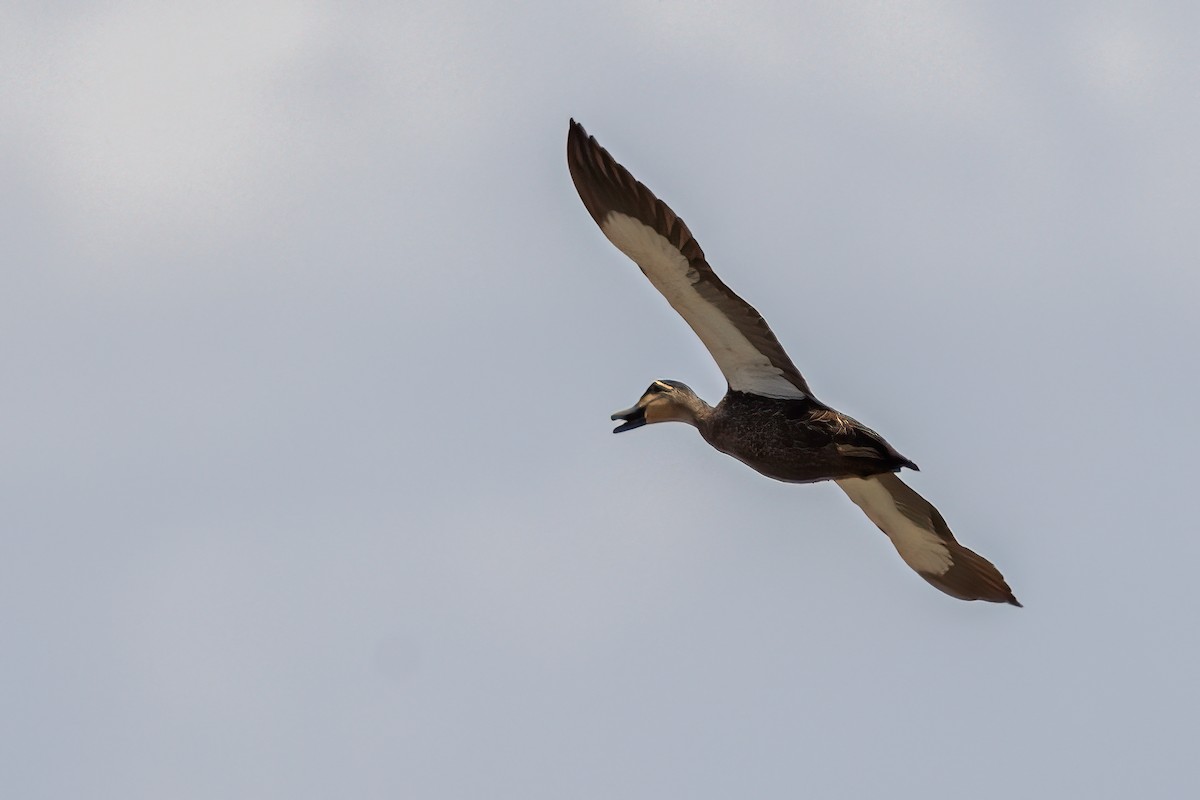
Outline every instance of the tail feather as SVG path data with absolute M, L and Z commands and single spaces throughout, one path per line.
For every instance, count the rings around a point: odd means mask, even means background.
M 894 474 L 886 473 L 863 478 L 846 478 L 835 481 L 843 490 L 890 539 L 903 560 L 931 585 L 949 595 L 964 600 L 983 600 L 1021 606 L 1001 574 L 991 562 L 958 543 L 938 510 Z

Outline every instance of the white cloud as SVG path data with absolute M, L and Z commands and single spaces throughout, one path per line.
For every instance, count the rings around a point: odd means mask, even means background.
M 676 0 L 652 4 L 628 3 L 626 9 L 629 20 L 658 46 L 685 58 L 721 65 L 723 71 L 775 86 L 806 82 L 835 92 L 867 95 L 874 106 L 897 116 L 935 115 L 945 119 L 969 118 L 985 112 L 1002 95 L 999 78 L 979 25 L 961 6 L 929 0 L 894 4 L 879 3 L 802 5 L 765 2 L 752 9 L 745 3 L 709 3 L 702 6 Z
M 309 181 L 350 168 L 369 169 L 363 162 L 383 138 L 410 159 L 413 147 L 469 126 L 469 121 L 485 107 L 495 83 L 478 80 L 487 55 L 485 22 L 467 11 L 405 4 L 382 16 L 315 2 L 281 0 L 247 5 L 224 1 L 202 5 L 160 4 L 134 0 L 53 21 L 10 11 L 0 27 L 0 68 L 8 77 L 0 118 L 15 146 L 10 149 L 63 230 L 87 252 L 127 253 L 133 247 L 196 245 L 255 228 L 264 211 L 290 202 Z
M 1172 48 L 1163 31 L 1157 30 L 1149 14 L 1130 10 L 1109 9 L 1105 12 L 1078 16 L 1067 32 L 1068 52 L 1088 88 L 1103 101 L 1125 110 L 1155 101 L 1159 96 L 1164 73 Z
M 194 6 L 134 2 L 106 8 L 39 31 L 17 28 L 10 38 L 23 38 L 21 101 L 12 112 L 37 180 L 47 195 L 86 241 L 117 243 L 151 233 L 161 234 L 233 221 L 252 199 L 255 183 L 269 167 L 271 153 L 281 133 L 280 116 L 268 101 L 273 84 L 312 46 L 322 18 L 311 6 L 288 2 Z

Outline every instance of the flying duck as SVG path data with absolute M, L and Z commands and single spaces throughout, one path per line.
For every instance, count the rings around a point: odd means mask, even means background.
M 680 421 L 694 426 L 706 442 L 762 474 L 781 481 L 799 483 L 833 480 L 890 540 L 905 563 L 936 588 L 955 598 L 1021 605 L 993 563 L 958 543 L 938 510 L 898 477 L 897 471 L 918 468 L 872 429 L 818 401 L 760 314 L 718 278 L 684 221 L 625 169 L 572 119 L 567 142 L 568 169 L 582 202 L 605 236 L 634 262 L 704 343 L 728 382 L 727 393 L 715 407 L 709 406 L 686 385 L 674 380 L 655 380 L 633 407 L 613 414 L 616 434 L 659 422 Z

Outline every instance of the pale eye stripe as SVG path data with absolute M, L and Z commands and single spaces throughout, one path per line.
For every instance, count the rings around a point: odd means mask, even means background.
M 607 238 L 638 265 L 656 288 L 688 323 L 706 346 L 733 389 L 775 398 L 805 398 L 805 394 L 784 376 L 784 372 L 755 347 L 721 309 L 703 297 L 696 288 L 703 278 L 681 252 L 665 237 L 649 225 L 620 212 L 610 211 L 600 226 Z

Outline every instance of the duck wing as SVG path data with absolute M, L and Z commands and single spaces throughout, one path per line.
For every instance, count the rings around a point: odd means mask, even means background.
M 863 478 L 846 478 L 835 481 L 842 489 L 890 539 L 903 560 L 931 585 L 949 595 L 963 600 L 982 600 L 1020 605 L 1002 575 L 991 562 L 958 543 L 938 510 L 894 474 L 886 473 Z
M 706 261 L 703 251 L 682 219 L 625 169 L 576 122 L 571 119 L 567 145 L 568 167 L 581 200 L 606 237 L 633 261 L 701 339 L 723 373 L 731 389 L 775 398 L 812 399 L 808 385 L 760 314 L 720 280 Z

